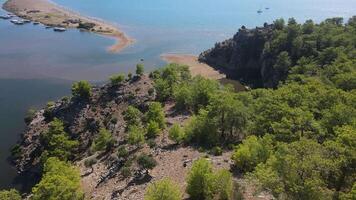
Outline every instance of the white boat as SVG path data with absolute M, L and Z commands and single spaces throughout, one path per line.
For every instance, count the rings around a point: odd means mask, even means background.
M 14 19 L 10 21 L 12 23 L 18 25 L 22 25 L 25 23 L 21 20 Z
M 33 25 L 37 25 L 41 23 L 35 21 L 34 23 L 33 21 Z
M 60 27 L 56 27 L 55 26 L 54 31 L 58 32 L 62 32 L 66 31 L 66 28 Z
M 25 19 L 21 21 L 23 21 L 23 23 L 30 23 L 32 21 L 30 20 Z
M 12 16 L 8 15 L 2 15 L 1 14 L 0 19 L 6 19 L 4 20 L 12 18 Z
M 263 11 L 261 9 L 256 12 L 259 14 L 261 14 Z

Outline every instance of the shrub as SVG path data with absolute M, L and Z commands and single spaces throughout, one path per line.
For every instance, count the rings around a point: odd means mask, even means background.
M 159 135 L 160 131 L 161 131 L 158 123 L 154 121 L 150 121 L 147 126 L 147 137 L 152 138 L 153 138 Z
M 90 167 L 95 164 L 97 163 L 97 159 L 95 158 L 89 158 L 84 161 L 84 166 L 86 167 Z
M 145 116 L 147 122 L 154 122 L 158 123 L 159 127 L 159 128 L 164 129 L 165 127 L 165 115 L 162 106 L 159 102 L 152 102 L 149 106 L 149 108 Z
M 175 124 L 170 128 L 169 133 L 169 138 L 177 143 L 181 143 L 184 139 L 184 130 L 179 126 L 181 125 Z
M 226 170 L 219 170 L 210 177 L 206 196 L 209 197 L 206 199 L 209 199 L 230 200 L 232 196 L 233 192 L 233 180 L 232 176 L 230 172 Z
M 44 110 L 43 116 L 48 120 L 48 119 L 52 118 L 52 114 L 55 104 L 55 102 L 51 101 L 49 101 L 49 103 L 48 101 Z
M 72 86 L 72 95 L 75 97 L 85 98 L 86 99 L 90 97 L 91 95 L 91 91 L 92 87 L 88 81 L 83 80 L 81 81 L 75 82 Z
M 153 169 L 157 164 L 156 160 L 151 156 L 145 154 L 141 154 L 137 159 L 137 162 L 140 167 L 147 170 L 149 169 Z
M 136 67 L 136 75 L 141 76 L 143 75 L 144 71 L 144 65 L 142 64 L 137 64 Z
M 117 156 L 120 158 L 124 158 L 128 156 L 129 154 L 129 153 L 125 147 L 124 146 L 120 146 L 118 149 Z
M 230 172 L 226 170 L 221 170 L 213 174 L 212 164 L 206 159 L 202 158 L 193 163 L 192 167 L 188 174 L 187 183 L 188 183 L 187 188 L 187 192 L 190 196 L 191 199 L 212 199 L 227 200 L 231 199 L 233 192 L 233 181 L 232 176 Z
M 84 200 L 84 194 L 82 191 L 80 183 L 80 175 L 79 170 L 67 163 L 59 160 L 56 158 L 49 158 L 44 165 L 43 174 L 41 181 L 32 189 L 32 196 L 31 200 L 59 199 L 62 200 Z
M 24 119 L 25 123 L 28 124 L 32 121 L 35 116 L 36 112 L 36 110 L 31 108 L 27 111 L 27 112 Z
M 112 134 L 107 130 L 103 128 L 101 129 L 100 130 L 98 135 L 95 139 L 92 145 L 92 149 L 96 151 L 110 150 L 109 149 L 114 145 L 115 141 L 113 138 Z
M 11 149 L 11 156 L 16 159 L 17 157 L 18 159 L 21 155 L 21 146 L 19 144 L 15 144 Z
M 125 166 L 121 168 L 121 173 L 124 178 L 127 178 L 131 176 L 132 172 L 131 173 L 131 168 L 127 166 Z
M 146 142 L 149 147 L 152 148 L 156 147 L 157 144 L 156 143 L 154 139 L 148 139 L 150 140 L 146 140 L 148 141 Z
M 1 190 L 0 193 L 0 199 L 3 200 L 20 200 L 22 199 L 21 196 L 18 191 L 14 189 L 9 189 L 11 190 Z
M 179 188 L 179 186 L 169 179 L 167 177 L 166 179 L 160 180 L 153 183 L 148 186 L 146 190 L 145 196 L 145 200 L 181 200 L 182 198 L 182 194 Z
M 144 135 L 144 130 L 140 127 L 135 125 L 128 127 L 128 140 L 129 144 L 133 145 L 137 145 L 139 146 L 144 143 L 145 140 Z
M 201 158 L 193 163 L 192 167 L 188 174 L 187 180 L 187 184 L 188 184 L 186 189 L 188 194 L 189 194 L 191 199 L 205 199 L 206 195 L 206 191 L 209 185 L 209 179 L 212 174 L 212 166 L 210 162 L 208 160 Z
M 125 74 L 119 73 L 121 74 L 116 74 L 111 76 L 110 79 L 112 85 L 117 85 L 121 83 L 125 80 Z
M 245 139 L 242 144 L 240 144 L 233 154 L 232 156 L 232 160 L 234 161 L 236 168 L 237 166 L 240 170 L 249 172 L 253 170 L 259 163 L 261 163 L 265 162 L 268 158 L 270 154 L 270 150 L 272 149 L 271 144 L 271 140 L 270 136 L 266 135 L 263 139 L 258 138 L 255 136 L 251 136 Z
M 62 160 L 67 160 L 71 156 L 73 151 L 78 147 L 79 143 L 75 140 L 71 140 L 69 134 L 64 131 L 64 125 L 62 121 L 56 118 L 49 124 L 49 127 L 48 131 L 41 134 L 41 140 L 45 150 L 47 151 L 48 157 L 57 157 L 61 159 Z
M 215 146 L 217 147 L 213 147 L 210 152 L 211 154 L 215 156 L 219 156 L 222 155 L 223 152 L 221 147 Z
M 132 78 L 132 73 L 130 71 L 128 74 L 128 79 L 131 80 Z
M 142 114 L 141 111 L 136 108 L 132 106 L 128 106 L 128 107 L 125 113 L 124 114 L 124 119 L 127 123 L 128 126 L 135 125 L 137 126 L 141 124 L 141 118 Z

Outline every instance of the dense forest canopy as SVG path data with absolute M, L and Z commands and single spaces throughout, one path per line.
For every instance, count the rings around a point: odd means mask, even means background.
M 320 76 L 325 83 L 332 84 L 339 88 L 346 90 L 353 90 L 356 86 L 355 62 L 356 56 L 355 50 L 356 42 L 356 18 L 355 16 L 344 22 L 343 18 L 333 18 L 325 20 L 319 24 L 315 24 L 311 19 L 302 24 L 297 23 L 295 19 L 291 18 L 286 23 L 284 19 L 277 19 L 272 25 L 265 24 L 265 26 L 250 30 L 242 27 L 236 35 L 232 39 L 216 44 L 214 48 L 205 52 L 200 55 L 200 60 L 209 64 L 219 69 L 226 69 L 234 71 L 229 74 L 233 77 L 237 77 L 244 82 L 255 87 L 275 87 L 281 82 L 285 82 L 291 80 L 302 81 L 308 77 Z

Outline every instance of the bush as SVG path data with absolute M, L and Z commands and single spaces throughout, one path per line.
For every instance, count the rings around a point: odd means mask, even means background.
M 18 159 L 21 155 L 21 146 L 19 144 L 15 144 L 11 149 L 11 156 L 16 159 L 17 157 Z
M 52 114 L 55 104 L 55 102 L 51 101 L 49 101 L 49 103 L 48 101 L 44 110 L 43 116 L 48 120 L 52 118 Z
M 129 153 L 125 147 L 124 146 L 120 146 L 118 149 L 117 156 L 120 158 L 124 158 L 128 156 L 129 154 Z
M 125 113 L 124 114 L 124 119 L 127 123 L 128 126 L 135 125 L 137 126 L 141 124 L 141 118 L 142 114 L 141 111 L 136 108 L 132 106 L 128 106 L 128 107 Z
M 67 163 L 59 160 L 56 158 L 49 158 L 44 165 L 43 174 L 41 181 L 31 190 L 33 195 L 31 199 L 32 200 L 58 199 L 63 200 L 84 200 L 84 194 L 81 188 L 80 179 L 80 175 L 79 170 Z
M 149 170 L 147 169 L 153 169 L 157 164 L 156 160 L 151 156 L 145 154 L 141 154 L 137 159 L 137 162 L 139 166 L 143 169 Z
M 84 161 L 84 166 L 86 167 L 90 167 L 95 164 L 97 163 L 97 159 L 95 158 L 89 158 Z
M 101 129 L 100 130 L 98 135 L 95 139 L 92 145 L 92 149 L 96 151 L 99 151 L 108 150 L 114 146 L 115 141 L 111 133 L 107 130 L 103 128 Z
M 152 102 L 149 106 L 149 108 L 145 116 L 147 122 L 154 122 L 158 123 L 160 129 L 164 129 L 165 127 L 165 115 L 162 106 L 159 102 Z
M 181 125 L 175 124 L 170 128 L 169 133 L 169 138 L 179 144 L 180 143 L 184 140 L 184 130 L 179 126 Z
M 233 194 L 233 180 L 232 176 L 230 172 L 226 170 L 220 170 L 218 171 L 212 175 L 209 181 L 209 185 L 207 193 L 208 199 L 209 199 L 230 200 Z
M 125 166 L 121 168 L 121 173 L 124 178 L 127 178 L 131 176 L 132 172 L 131 173 L 131 168 L 127 166 Z
M 139 146 L 143 144 L 145 140 L 144 135 L 144 130 L 140 127 L 135 125 L 128 127 L 128 140 L 129 144 L 133 145 L 137 145 Z
M 130 71 L 128 74 L 128 80 L 131 80 L 132 78 L 132 73 Z
M 213 169 L 211 163 L 207 159 L 201 158 L 193 163 L 192 167 L 188 174 L 187 183 L 188 183 L 187 188 L 187 192 L 190 196 L 191 199 L 213 199 L 226 200 L 230 200 L 233 193 L 233 181 L 232 176 L 230 172 L 226 170 L 221 170 L 213 174 Z
M 117 85 L 121 83 L 125 80 L 125 74 L 119 73 L 121 74 L 116 74 L 111 76 L 110 79 L 112 85 Z
M 136 67 L 136 75 L 141 76 L 143 75 L 144 71 L 144 65 L 142 64 L 137 64 Z
M 56 118 L 49 124 L 49 128 L 48 131 L 41 134 L 41 141 L 45 151 L 47 151 L 48 157 L 56 157 L 61 159 L 62 160 L 67 160 L 71 157 L 74 150 L 78 147 L 79 143 L 75 140 L 71 140 L 69 134 L 64 131 L 64 125 L 62 121 Z
M 36 112 L 36 110 L 31 108 L 27 111 L 27 112 L 24 119 L 25 123 L 27 124 L 31 123 L 31 122 L 35 116 Z
M 75 82 L 72 86 L 72 95 L 75 97 L 85 98 L 86 99 L 90 97 L 91 95 L 91 91 L 92 87 L 90 83 L 87 81 L 83 80 L 81 81 Z
M 219 156 L 222 155 L 223 152 L 221 147 L 215 146 L 217 147 L 213 147 L 210 152 L 211 154 L 215 156 Z
M 150 121 L 147 126 L 147 137 L 152 138 L 153 138 L 159 135 L 161 130 L 160 129 L 159 125 L 158 123 L 154 121 Z
M 188 174 L 187 180 L 187 184 L 188 184 L 186 189 L 188 194 L 189 194 L 191 199 L 205 199 L 206 195 L 206 191 L 209 186 L 209 179 L 212 174 L 213 171 L 211 163 L 205 159 L 202 158 L 194 162 L 191 169 Z
M 232 156 L 232 160 L 234 161 L 236 167 L 243 171 L 250 172 L 260 163 L 264 163 L 268 158 L 272 149 L 272 139 L 268 135 L 263 138 L 258 138 L 255 136 L 251 136 L 245 139 L 242 144 L 240 144 L 233 154 Z
M 9 189 L 11 190 L 1 190 L 0 193 L 0 199 L 3 200 L 20 200 L 22 199 L 21 196 L 18 191 L 14 189 Z
M 148 139 L 150 140 L 146 140 L 148 141 L 146 142 L 149 147 L 152 148 L 156 147 L 157 145 L 155 140 L 153 139 Z
M 160 180 L 153 183 L 148 186 L 146 190 L 145 196 L 145 200 L 181 200 L 182 198 L 182 194 L 179 188 L 179 186 L 169 179 L 165 178 L 167 179 Z

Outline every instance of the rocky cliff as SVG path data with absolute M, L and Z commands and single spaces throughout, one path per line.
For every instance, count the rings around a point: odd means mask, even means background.
M 263 50 L 266 42 L 271 38 L 273 31 L 273 25 L 264 24 L 264 27 L 257 27 L 254 29 L 247 29 L 243 27 L 230 39 L 216 44 L 214 48 L 208 50 L 200 54 L 199 61 L 207 64 L 217 69 L 225 72 L 229 78 L 237 79 L 241 82 L 255 87 L 273 87 L 276 81 L 275 79 L 273 70 L 269 63 L 263 58 Z

